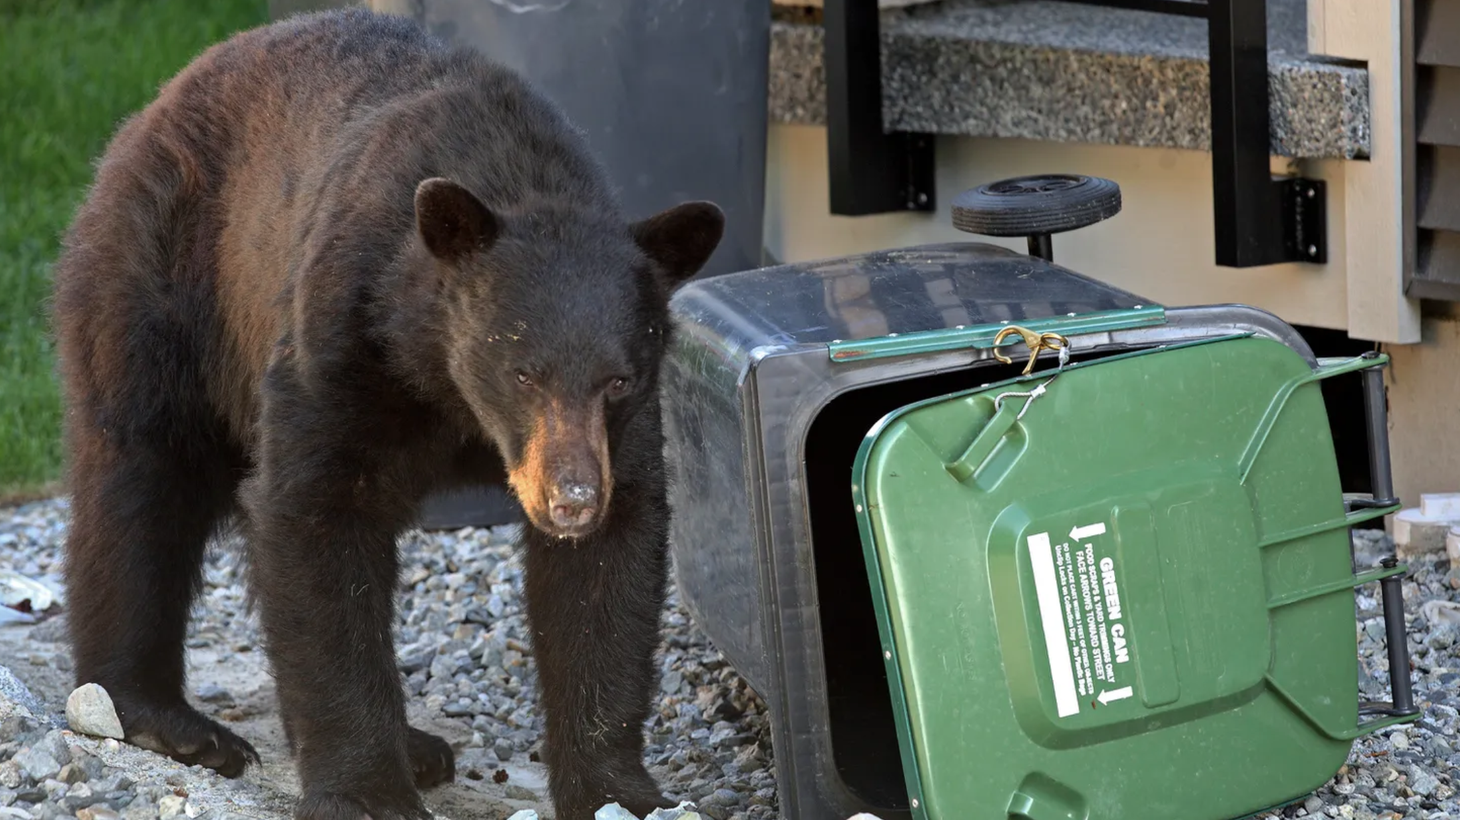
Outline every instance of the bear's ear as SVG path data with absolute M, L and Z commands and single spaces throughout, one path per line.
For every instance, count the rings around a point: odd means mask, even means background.
M 672 291 L 700 270 L 715 250 L 722 239 L 725 219 L 722 210 L 713 203 L 705 201 L 693 201 L 679 204 L 630 226 L 631 233 L 638 246 L 661 267 L 667 280 L 662 283 L 667 291 Z
M 417 187 L 414 200 L 417 229 L 427 249 L 436 257 L 448 262 L 456 262 L 470 254 L 488 249 L 496 239 L 499 231 L 498 221 L 492 213 L 478 198 L 465 188 L 444 178 L 434 177 L 422 181 Z

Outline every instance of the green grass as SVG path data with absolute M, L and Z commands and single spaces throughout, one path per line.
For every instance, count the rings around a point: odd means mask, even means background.
M 0 497 L 28 494 L 57 481 L 60 475 L 59 402 L 46 311 L 51 269 L 60 238 L 91 179 L 92 165 L 121 119 L 149 103 L 159 86 L 205 48 L 235 32 L 267 21 L 267 0 L 0 0 Z

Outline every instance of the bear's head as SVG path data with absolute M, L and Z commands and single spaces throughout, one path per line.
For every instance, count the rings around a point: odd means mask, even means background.
M 616 478 L 654 464 L 660 442 L 626 441 L 626 431 L 653 431 L 642 414 L 658 401 L 658 372 L 670 331 L 668 301 L 672 292 L 701 269 L 722 239 L 725 216 L 709 202 L 686 202 L 636 223 L 561 202 L 526 203 L 510 212 L 495 212 L 464 186 L 437 176 L 419 183 L 415 196 L 416 231 L 420 250 L 435 269 L 446 370 L 456 390 L 505 461 L 510 484 L 534 527 L 557 537 L 580 537 L 594 531 L 607 515 Z

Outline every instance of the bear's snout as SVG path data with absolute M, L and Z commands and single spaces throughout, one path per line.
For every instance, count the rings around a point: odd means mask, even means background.
M 525 442 L 520 460 L 509 472 L 509 480 L 531 523 L 543 532 L 553 536 L 574 538 L 588 535 L 602 522 L 612 492 L 612 476 L 602 402 L 571 402 L 550 396 L 540 408 Z

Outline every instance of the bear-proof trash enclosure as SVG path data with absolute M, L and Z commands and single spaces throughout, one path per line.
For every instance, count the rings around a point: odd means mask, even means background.
M 1296 331 L 1268 313 L 1241 306 L 1166 308 L 1033 257 L 983 243 L 956 243 L 762 269 L 690 283 L 673 301 L 679 335 L 665 369 L 663 395 L 675 514 L 672 535 L 679 593 L 705 631 L 770 706 L 781 811 L 792 820 L 841 820 L 860 810 L 894 818 L 1084 820 L 1235 818 L 1303 797 L 1342 767 L 1355 737 L 1414 717 L 1398 582 L 1404 566 L 1353 567 L 1348 527 L 1392 511 L 1379 355 L 1318 360 Z M 1344 497 L 1319 381 L 1344 374 L 1366 381 L 1370 441 L 1373 478 L 1373 497 Z M 1379 583 L 1389 627 L 1392 703 L 1360 703 L 1357 687 L 1354 587 Z

